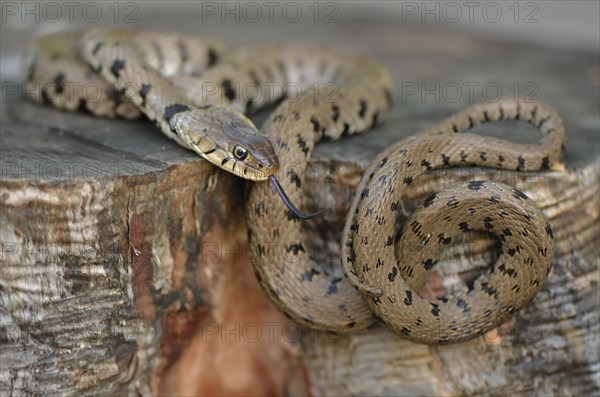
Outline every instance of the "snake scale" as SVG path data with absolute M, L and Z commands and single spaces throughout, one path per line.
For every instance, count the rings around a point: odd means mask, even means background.
M 497 102 L 475 105 L 422 132 L 402 140 L 380 153 L 368 167 L 359 185 L 345 224 L 340 248 L 342 272 L 329 271 L 313 260 L 300 218 L 305 215 L 291 204 L 302 200 L 306 166 L 316 142 L 362 132 L 382 122 L 392 106 L 393 81 L 386 70 L 371 60 L 340 50 L 309 44 L 275 44 L 242 48 L 224 57 L 219 42 L 176 33 L 123 31 L 96 29 L 83 33 L 58 33 L 37 39 L 24 58 L 24 76 L 31 98 L 70 111 L 82 110 L 98 116 L 136 118 L 143 114 L 155 123 L 165 135 L 226 171 L 253 181 L 246 204 L 251 256 L 257 277 L 265 293 L 285 314 L 304 326 L 341 333 L 365 329 L 377 320 L 403 337 L 418 343 L 450 343 L 472 338 L 496 326 L 527 304 L 543 285 L 551 269 L 553 250 L 552 229 L 539 209 L 525 194 L 501 183 L 477 181 L 447 188 L 426 199 L 397 232 L 402 195 L 421 174 L 445 167 L 477 166 L 519 171 L 544 170 L 559 161 L 567 137 L 563 122 L 554 110 L 544 104 L 503 99 Z M 489 232 L 501 241 L 501 252 L 492 269 L 463 290 L 441 299 L 422 298 L 419 293 L 444 249 L 460 234 L 477 230 Z M 499 120 L 522 120 L 540 129 L 543 136 L 536 144 L 518 144 L 468 133 L 476 125 Z M 244 114 L 287 97 L 266 120 L 262 134 Z M 101 88 L 92 102 L 84 90 L 89 85 Z M 290 87 L 298 88 L 294 98 L 290 93 Z

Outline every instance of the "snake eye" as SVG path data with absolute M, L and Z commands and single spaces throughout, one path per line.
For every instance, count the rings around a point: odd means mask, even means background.
M 244 148 L 238 145 L 236 145 L 233 150 L 233 153 L 235 157 L 239 160 L 243 161 L 248 155 L 248 151 Z

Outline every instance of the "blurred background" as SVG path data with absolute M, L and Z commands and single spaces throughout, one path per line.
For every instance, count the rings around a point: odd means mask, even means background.
M 282 40 L 291 38 L 337 44 L 342 42 L 349 46 L 358 46 L 363 38 L 378 37 L 378 42 L 370 42 L 371 46 L 384 45 L 391 40 L 403 40 L 385 33 L 390 28 L 423 31 L 463 32 L 474 37 L 535 43 L 558 48 L 583 49 L 597 51 L 600 45 L 600 2 L 594 1 L 382 1 L 324 2 L 306 1 L 258 1 L 170 1 L 74 2 L 2 1 L 1 45 L 1 77 L 3 81 L 17 79 L 20 51 L 33 36 L 68 29 L 83 29 L 98 25 L 173 29 L 218 37 L 234 47 L 260 41 Z M 419 41 L 419 45 L 436 45 L 436 43 Z

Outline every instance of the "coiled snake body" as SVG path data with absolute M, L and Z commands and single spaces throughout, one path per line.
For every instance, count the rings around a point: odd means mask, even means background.
M 277 180 L 275 193 L 267 183 L 257 182 L 252 186 L 247 203 L 250 248 L 255 272 L 265 292 L 282 311 L 302 325 L 342 333 L 366 328 L 377 318 L 400 335 L 420 343 L 447 343 L 471 338 L 499 324 L 529 301 L 542 286 L 550 270 L 553 251 L 552 230 L 538 208 L 524 194 L 505 185 L 479 181 L 447 189 L 428 198 L 404 225 L 398 244 L 395 231 L 402 194 L 419 175 L 438 168 L 469 165 L 528 171 L 548 168 L 560 158 L 566 135 L 562 122 L 554 111 L 542 103 L 529 104 L 507 100 L 474 106 L 425 131 L 398 142 L 377 156 L 364 174 L 347 218 L 342 239 L 342 267 L 347 279 L 325 269 L 311 259 L 302 224 L 293 208 L 276 198 L 284 189 L 292 202 L 301 202 L 305 169 L 315 143 L 322 138 L 332 139 L 366 130 L 382 121 L 391 107 L 393 81 L 386 70 L 370 60 L 338 50 L 308 45 L 271 45 L 237 50 L 213 68 L 222 49 L 217 42 L 171 33 L 131 32 L 92 30 L 81 39 L 70 33 L 39 38 L 25 58 L 25 78 L 34 99 L 68 110 L 84 110 L 99 116 L 138 118 L 140 110 L 168 136 L 225 170 L 252 181 Z M 494 234 L 502 241 L 502 251 L 491 272 L 480 277 L 470 290 L 439 300 L 421 298 L 418 294 L 442 251 L 457 234 L 480 229 Z M 524 145 L 463 133 L 477 124 L 504 119 L 520 119 L 536 126 L 545 134 L 538 144 Z M 292 86 L 303 93 L 282 103 L 265 123 L 262 135 L 242 113 L 257 109 L 286 95 Z M 68 97 L 63 95 L 68 82 L 97 83 L 102 93 L 92 102 L 84 94 L 85 84 L 77 85 Z M 81 56 L 96 72 L 92 72 L 77 58 Z M 250 95 L 244 87 L 260 88 Z

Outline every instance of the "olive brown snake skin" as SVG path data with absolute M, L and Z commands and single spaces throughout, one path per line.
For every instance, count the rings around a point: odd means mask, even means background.
M 98 116 L 136 118 L 143 112 L 165 135 L 230 173 L 254 181 L 246 204 L 252 262 L 261 286 L 277 307 L 298 323 L 313 328 L 341 333 L 362 330 L 378 320 L 401 336 L 415 342 L 431 344 L 468 340 L 498 325 L 529 302 L 543 285 L 551 269 L 553 242 L 551 227 L 537 206 L 522 193 L 504 184 L 476 181 L 448 188 L 427 198 L 405 223 L 399 235 L 396 229 L 403 194 L 419 175 L 436 169 L 461 166 L 477 166 L 522 171 L 545 170 L 560 160 L 567 135 L 559 115 L 545 104 L 506 100 L 473 106 L 428 129 L 396 143 L 378 155 L 363 175 L 348 215 L 341 240 L 341 265 L 346 278 L 325 269 L 312 259 L 301 221 L 278 196 L 285 190 L 291 202 L 302 202 L 305 167 L 317 141 L 365 131 L 382 121 L 391 107 L 393 81 L 386 70 L 374 62 L 343 51 L 308 44 L 266 45 L 239 49 L 220 61 L 222 46 L 217 42 L 174 33 L 133 32 L 96 29 L 82 34 L 62 33 L 39 38 L 25 55 L 24 73 L 31 98 L 69 111 L 83 110 Z M 459 234 L 475 230 L 490 232 L 501 241 L 501 252 L 490 273 L 481 275 L 470 288 L 441 299 L 423 298 L 418 294 L 442 252 Z M 538 128 L 543 136 L 536 144 L 518 144 L 468 133 L 473 126 L 497 120 L 522 120 Z M 291 95 L 283 87 L 299 87 L 303 94 L 286 100 L 272 113 L 262 129 L 264 136 L 244 114 Z M 102 88 L 92 102 L 84 93 L 86 84 Z M 244 87 L 264 87 L 266 83 L 272 88 L 252 97 Z M 217 88 L 212 97 L 206 96 L 206 82 Z

